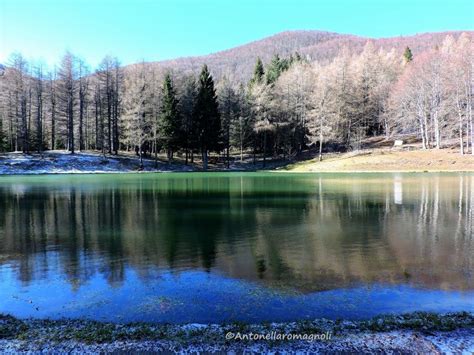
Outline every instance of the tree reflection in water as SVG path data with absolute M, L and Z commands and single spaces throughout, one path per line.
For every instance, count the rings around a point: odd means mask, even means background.
M 153 174 L 149 175 L 33 177 L 1 178 L 0 187 L 0 263 L 12 270 L 25 285 L 34 280 L 47 279 L 51 274 L 65 276 L 74 287 L 78 287 L 98 273 L 104 275 L 112 286 L 126 282 L 126 268 L 133 268 L 143 280 L 156 277 L 156 270 L 176 272 L 194 269 L 223 273 L 229 277 L 254 281 L 270 286 L 296 289 L 303 292 L 349 287 L 354 284 L 390 283 L 449 290 L 474 290 L 474 246 L 473 242 L 474 176 L 466 174 L 277 175 L 273 174 Z

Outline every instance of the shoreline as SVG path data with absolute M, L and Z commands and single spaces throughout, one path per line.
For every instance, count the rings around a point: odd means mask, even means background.
M 474 173 L 474 169 L 449 170 L 437 169 L 429 169 L 431 170 L 423 169 L 416 170 L 410 169 L 386 170 L 336 170 L 306 171 L 284 170 L 279 169 L 275 170 L 260 170 L 258 171 L 273 172 L 282 172 L 294 174 L 371 174 L 382 173 L 380 174 L 401 173 L 414 173 L 418 174 L 429 173 Z
M 0 351 L 5 352 L 70 352 L 74 353 L 124 351 L 202 351 L 211 352 L 234 351 L 259 352 L 263 351 L 288 352 L 296 351 L 313 352 L 376 352 L 383 351 L 406 352 L 474 352 L 474 314 L 466 312 L 440 314 L 420 312 L 408 314 L 381 316 L 366 320 L 357 321 L 318 319 L 310 321 L 252 324 L 237 323 L 227 324 L 178 324 L 132 323 L 128 324 L 106 323 L 89 320 L 54 320 L 18 319 L 11 316 L 0 315 Z M 285 334 L 298 340 L 281 339 Z M 247 338 L 251 333 L 254 339 Z
M 302 174 L 313 175 L 338 174 L 343 175 L 362 174 L 474 174 L 474 170 L 391 170 L 372 171 L 368 170 L 340 171 L 296 171 L 274 170 L 209 170 L 205 171 L 197 170 L 188 171 L 166 170 L 162 170 L 158 171 L 72 171 L 50 172 L 25 172 L 10 174 L 0 174 L 0 178 L 3 177 L 22 176 L 26 177 L 37 176 L 58 176 L 91 175 L 116 175 L 135 174 L 139 175 L 144 174 L 148 175 L 155 174 L 178 174 L 182 173 L 197 174 L 203 174 L 210 173 L 214 174 L 251 173 L 285 174 Z
M 181 156 L 170 162 L 159 159 L 156 161 L 149 157 L 143 159 L 144 166 L 140 169 L 138 157 L 129 154 L 109 155 L 105 156 L 96 152 L 78 152 L 72 155 L 64 151 L 47 151 L 41 154 L 34 153 L 26 154 L 19 152 L 0 154 L 0 176 L 36 175 L 115 174 L 172 173 L 179 172 L 184 173 L 197 172 L 220 173 L 250 172 L 273 173 L 339 174 L 404 173 L 474 173 L 474 156 L 470 155 L 462 156 L 452 150 L 409 150 L 373 149 L 346 153 L 328 154 L 321 162 L 316 159 L 295 160 L 269 159 L 265 168 L 260 160 L 254 165 L 251 159 L 232 161 L 229 169 L 223 162 L 211 165 L 206 172 L 198 163 L 186 165 Z

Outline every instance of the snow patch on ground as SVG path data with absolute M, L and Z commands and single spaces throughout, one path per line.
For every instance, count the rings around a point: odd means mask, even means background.
M 151 159 L 144 159 L 144 168 L 140 170 L 140 166 L 138 158 L 133 156 L 106 156 L 95 153 L 77 153 L 73 155 L 64 151 L 54 151 L 41 154 L 24 154 L 20 152 L 9 153 L 0 155 L 0 175 L 12 175 L 25 174 L 29 175 L 46 174 L 60 174 L 109 173 L 132 172 L 146 171 L 144 172 L 158 171 L 162 172 L 169 171 L 193 171 L 192 167 L 174 163 L 170 164 L 160 161 L 156 162 Z

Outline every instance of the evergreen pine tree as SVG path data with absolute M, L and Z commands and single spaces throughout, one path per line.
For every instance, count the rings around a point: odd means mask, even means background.
M 295 54 L 294 60 L 297 62 L 302 62 L 303 60 L 303 59 L 298 51 L 296 51 Z
M 266 73 L 266 83 L 267 85 L 272 84 L 277 80 L 281 73 L 282 69 L 282 62 L 279 56 L 275 54 L 267 68 Z
M 202 153 L 203 169 L 207 171 L 208 159 L 208 152 L 212 150 L 216 151 L 220 149 L 220 144 L 221 121 L 215 88 L 213 79 L 209 72 L 207 65 L 204 65 L 199 78 L 198 89 L 193 115 L 194 115 L 194 121 L 198 128 L 198 143 Z
M 158 126 L 160 139 L 162 146 L 166 149 L 168 160 L 171 160 L 173 152 L 178 146 L 180 135 L 180 117 L 178 109 L 178 102 L 170 74 L 166 74 L 162 89 L 162 99 Z
M 179 102 L 179 110 L 181 117 L 181 139 L 180 137 L 181 146 L 185 151 L 185 164 L 188 164 L 189 158 L 193 163 L 193 152 L 197 145 L 197 129 L 193 119 L 193 109 L 196 98 L 196 81 L 193 75 L 185 77 L 182 82 Z
M 413 55 L 411 49 L 407 46 L 405 50 L 403 55 L 405 60 L 407 63 L 412 61 L 413 59 Z
M 260 84 L 263 80 L 265 73 L 263 64 L 260 58 L 261 57 L 258 57 L 256 62 L 253 74 L 253 76 L 250 82 L 251 85 L 256 84 Z

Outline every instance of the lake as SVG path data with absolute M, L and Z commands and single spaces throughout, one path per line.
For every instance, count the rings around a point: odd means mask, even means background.
M 156 174 L 57 175 L 0 177 L 0 311 L 20 317 L 51 318 L 84 318 L 118 322 L 141 321 L 178 323 L 261 322 L 327 318 L 363 319 L 381 314 L 417 311 L 474 311 L 474 174 L 302 174 L 268 173 L 163 173 Z

